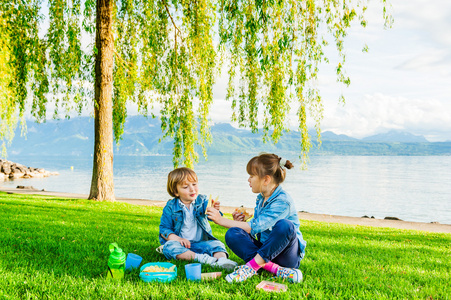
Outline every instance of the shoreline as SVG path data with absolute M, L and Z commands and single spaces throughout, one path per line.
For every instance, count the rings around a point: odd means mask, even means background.
M 299 220 L 305 220 L 329 223 L 338 223 L 359 226 L 382 227 L 411 230 L 415 230 L 439 233 L 451 233 L 451 224 L 429 223 L 404 221 L 400 220 L 374 219 L 375 218 L 352 217 L 324 214 L 320 214 L 304 212 L 298 212 Z M 28 194 L 46 196 L 51 196 L 68 198 L 85 199 L 89 198 L 87 194 L 79 194 L 49 191 L 33 189 L 30 187 L 25 187 L 21 189 L 5 187 L 0 186 L 0 191 L 9 194 Z M 167 201 L 127 198 L 118 197 L 115 201 L 128 203 L 134 205 L 146 205 L 151 206 L 164 207 Z M 235 207 L 222 206 L 221 211 L 228 213 L 232 213 L 235 209 Z M 253 208 L 245 208 L 249 212 L 253 212 Z

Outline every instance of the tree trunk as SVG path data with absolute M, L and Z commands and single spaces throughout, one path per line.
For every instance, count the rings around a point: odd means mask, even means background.
M 113 4 L 112 0 L 97 0 L 96 35 L 96 44 L 97 52 L 95 60 L 95 101 L 94 105 L 95 123 L 94 160 L 91 187 L 89 199 L 94 199 L 100 201 L 114 201 L 113 162 L 113 143 L 112 120 L 112 98 L 113 76 L 113 55 L 114 43 L 112 31 L 112 18 Z

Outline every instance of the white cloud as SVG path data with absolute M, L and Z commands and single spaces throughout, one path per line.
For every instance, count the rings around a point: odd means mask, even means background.
M 230 101 L 227 101 L 223 98 L 215 98 L 213 103 L 211 107 L 210 108 L 210 118 L 213 122 L 218 123 L 230 123 L 232 114 L 231 103 Z
M 395 18 L 399 20 L 400 28 L 403 29 L 414 30 L 423 36 L 425 40 L 429 40 L 439 45 L 447 47 L 451 46 L 451 37 L 449 33 L 451 30 L 451 1 L 447 0 L 442 0 L 426 1 L 422 0 L 406 1 L 399 0 L 393 1 L 393 5 L 395 8 Z
M 402 70 L 407 70 L 432 73 L 437 73 L 443 76 L 447 76 L 451 75 L 451 55 L 449 51 L 436 49 L 431 49 L 428 51 L 426 51 L 418 55 L 411 59 L 407 60 L 397 67 Z
M 319 83 L 325 103 L 325 116 L 322 126 L 323 130 L 328 130 L 360 138 L 392 129 L 399 129 L 422 135 L 432 141 L 451 140 L 451 34 L 451 1 L 433 1 L 429 2 L 417 0 L 411 1 L 392 0 L 395 23 L 392 29 L 384 30 L 381 14 L 381 6 L 371 2 L 367 16 L 369 26 L 364 29 L 357 26 L 351 30 L 346 41 L 347 62 L 345 66 L 351 79 L 351 87 L 345 88 L 336 84 L 332 71 L 334 66 L 323 66 Z M 343 107 L 337 104 L 338 97 L 342 92 L 346 98 L 346 105 Z M 370 53 L 360 53 L 361 45 L 366 43 L 369 45 Z
M 326 106 L 322 129 L 332 131 L 338 134 L 344 134 L 359 138 L 387 131 L 391 129 L 398 129 L 405 130 L 411 133 L 416 134 L 424 135 L 432 141 L 451 139 L 451 103 L 430 99 L 427 102 L 422 99 L 414 99 L 402 97 L 395 97 L 378 93 L 376 94 L 366 95 L 358 101 L 352 101 L 347 103 L 345 107 L 338 105 L 334 106 L 330 105 Z M 440 139 L 437 135 L 441 135 Z

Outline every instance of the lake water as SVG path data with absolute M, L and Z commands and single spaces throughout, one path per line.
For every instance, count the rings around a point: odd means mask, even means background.
M 451 223 L 451 156 L 311 156 L 308 170 L 300 170 L 299 165 L 288 172 L 283 187 L 294 199 L 297 210 L 315 213 L 360 217 L 364 215 L 380 218 L 392 216 L 408 221 Z M 248 176 L 244 168 L 250 156 L 209 156 L 208 161 L 202 161 L 194 168 L 199 177 L 200 193 L 219 197 L 222 205 L 254 207 L 256 195 L 251 192 L 247 180 Z M 157 200 L 166 200 L 170 198 L 166 191 L 167 174 L 172 168 L 172 158 L 166 156 L 124 157 L 116 156 L 114 164 L 115 171 L 115 192 L 117 197 L 124 197 Z M 64 157 L 17 157 L 9 156 L 9 160 L 28 166 L 43 168 L 49 171 L 57 171 L 61 175 L 37 179 L 28 179 L 0 182 L 4 186 L 30 185 L 38 189 L 52 191 L 89 194 L 92 166 L 92 158 Z

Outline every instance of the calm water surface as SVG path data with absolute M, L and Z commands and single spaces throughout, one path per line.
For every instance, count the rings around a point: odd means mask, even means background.
M 282 187 L 294 198 L 297 210 L 318 213 L 360 217 L 364 215 L 380 218 L 392 216 L 408 221 L 451 223 L 451 156 L 424 156 L 418 157 L 404 156 L 313 156 L 307 170 L 300 170 L 299 166 L 287 171 L 287 177 Z M 208 161 L 201 162 L 194 168 L 199 177 L 200 193 L 219 197 L 222 205 L 254 207 L 256 195 L 251 192 L 247 180 L 248 176 L 245 170 L 246 163 L 252 157 L 244 156 L 233 157 L 223 156 L 209 156 Z M 156 200 L 168 200 L 169 196 L 166 191 L 167 173 L 172 170 L 172 158 L 163 156 L 135 157 L 125 157 L 115 156 L 115 196 Z M 37 179 L 28 179 L 0 182 L 4 186 L 30 185 L 36 188 L 52 191 L 89 194 L 92 166 L 92 158 L 62 157 L 15 157 L 10 156 L 9 160 L 33 167 L 41 167 L 51 171 L 57 171 L 61 175 Z

